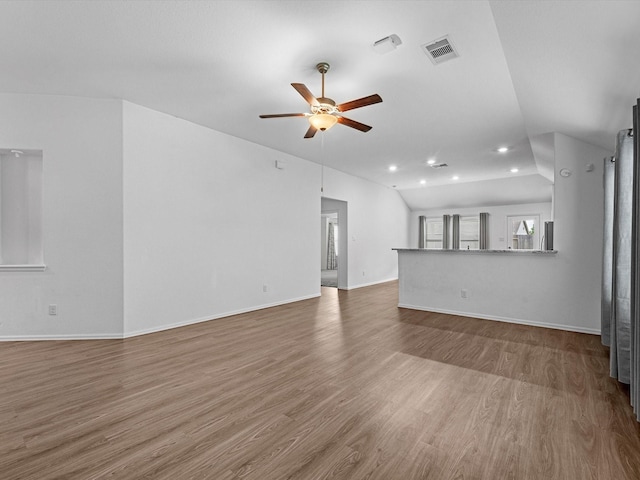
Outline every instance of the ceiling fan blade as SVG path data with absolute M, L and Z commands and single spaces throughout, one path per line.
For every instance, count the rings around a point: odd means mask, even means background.
M 291 84 L 296 90 L 311 106 L 316 106 L 320 104 L 317 100 L 305 85 L 300 83 L 293 83 Z
M 310 125 L 310 126 L 305 135 L 304 138 L 313 138 L 317 130 L 313 125 Z
M 291 117 L 297 117 L 306 116 L 306 114 L 302 113 L 287 113 L 283 114 L 277 114 L 259 115 L 260 118 L 272 118 Z
M 345 117 L 338 117 L 338 123 L 340 123 L 346 126 L 359 130 L 363 132 L 367 132 L 372 129 L 372 127 L 356 121 L 349 119 Z
M 382 98 L 377 94 L 374 94 L 369 96 L 347 102 L 341 104 L 336 107 L 338 111 L 342 112 L 382 102 Z

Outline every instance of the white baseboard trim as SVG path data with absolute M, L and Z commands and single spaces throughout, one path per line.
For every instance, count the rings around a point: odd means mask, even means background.
M 172 329 L 240 314 L 264 309 L 309 299 L 319 297 L 320 293 L 310 295 L 261 305 L 222 313 L 204 317 L 177 322 L 169 325 L 165 325 L 137 331 L 114 334 L 89 334 L 35 335 L 5 336 L 0 336 L 0 342 L 23 341 L 42 341 L 85 340 L 119 340 Z
M 398 280 L 398 276 L 394 278 L 386 279 L 367 283 L 348 286 L 345 290 L 349 290 L 361 288 L 380 284 Z
M 423 307 L 412 305 L 399 303 L 397 307 L 416 310 L 460 316 L 510 323 L 547 328 L 590 334 L 600 335 L 601 333 L 599 329 L 594 329 L 567 325 L 533 321 L 506 317 L 492 316 L 475 313 L 466 312 L 462 312 L 451 310 Z
M 0 336 L 0 342 L 31 341 L 57 341 L 80 340 L 108 340 L 121 339 L 123 338 L 122 334 L 55 334 L 51 335 L 35 335 L 5 336 Z
M 320 293 L 310 295 L 261 305 L 222 313 L 204 317 L 177 322 L 172 324 L 155 327 L 147 329 L 138 330 L 130 332 L 125 332 L 122 338 L 129 338 L 163 331 L 204 322 L 255 311 L 296 302 L 319 297 Z
M 46 265 L 42 264 L 28 264 L 12 265 L 2 264 L 0 267 L 0 272 L 43 272 L 47 269 Z

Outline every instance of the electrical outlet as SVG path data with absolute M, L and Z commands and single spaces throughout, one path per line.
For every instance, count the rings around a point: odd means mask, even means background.
M 264 283 L 262 290 L 263 288 L 263 293 L 264 293 L 268 292 L 268 286 L 265 284 Z
M 362 276 L 365 276 L 365 271 L 362 271 Z
M 57 315 L 57 305 L 55 304 L 50 304 L 48 307 L 48 314 L 53 316 Z
M 462 289 L 460 292 L 461 298 L 466 298 L 464 299 L 468 298 L 468 291 L 466 289 Z

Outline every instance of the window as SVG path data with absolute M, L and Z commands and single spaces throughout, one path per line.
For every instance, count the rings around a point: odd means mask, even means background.
M 0 149 L 0 270 L 43 270 L 42 223 L 42 151 L 10 149 Z
M 508 247 L 512 249 L 523 250 L 540 249 L 540 238 L 539 229 L 540 224 L 539 215 L 534 215 L 507 216 L 507 229 L 508 227 L 507 237 L 510 242 Z
M 468 249 L 472 250 L 479 249 L 479 217 L 460 217 L 459 226 L 460 224 L 460 249 Z
M 443 222 L 442 218 L 427 218 L 426 221 L 426 236 L 425 234 L 426 243 L 425 247 L 429 249 L 443 249 Z

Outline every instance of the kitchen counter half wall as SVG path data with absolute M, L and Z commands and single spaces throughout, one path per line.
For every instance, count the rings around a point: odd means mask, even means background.
M 476 250 L 456 250 L 412 249 L 397 248 L 399 267 L 399 307 L 500 321 L 589 333 L 599 334 L 599 329 L 585 322 L 585 318 L 577 313 L 574 300 L 565 294 L 564 287 L 575 279 L 562 277 L 567 270 L 563 267 L 567 260 L 560 251 Z

